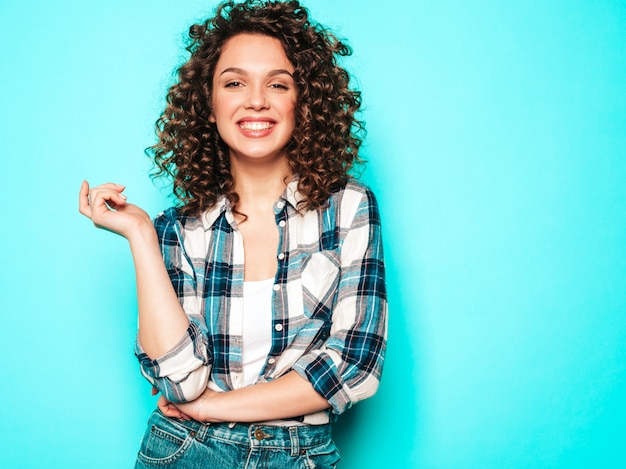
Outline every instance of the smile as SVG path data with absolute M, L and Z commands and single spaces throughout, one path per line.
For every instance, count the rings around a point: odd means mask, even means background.
M 275 123 L 266 121 L 261 122 L 255 121 L 244 121 L 239 123 L 239 127 L 243 130 L 252 131 L 260 131 L 267 130 L 271 129 Z

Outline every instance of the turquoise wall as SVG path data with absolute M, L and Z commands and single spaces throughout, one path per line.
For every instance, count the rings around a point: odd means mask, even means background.
M 623 1 L 451 1 L 399 0 L 394 3 L 310 0 L 313 15 L 349 39 L 356 53 L 348 62 L 363 91 L 369 134 L 364 153 L 371 163 L 363 176 L 378 193 L 384 218 L 391 315 L 388 360 L 379 394 L 348 412 L 336 428 L 345 468 L 411 467 L 420 468 L 626 468 L 626 454 L 622 449 L 626 425 L 626 6 Z M 139 373 L 132 351 L 136 323 L 132 263 L 124 240 L 95 229 L 76 212 L 80 180 L 124 182 L 129 199 L 155 214 L 169 203 L 146 176 L 151 166 L 142 152 L 153 140 L 152 125 L 159 113 L 172 70 L 182 57 L 182 36 L 189 24 L 213 9 L 214 0 L 151 1 L 0 0 L 0 131 L 3 174 L 2 195 L 0 329 L 1 365 L 0 467 L 130 468 L 154 400 Z

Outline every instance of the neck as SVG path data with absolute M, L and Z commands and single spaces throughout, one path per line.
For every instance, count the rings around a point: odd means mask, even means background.
M 285 156 L 267 161 L 263 161 L 243 162 L 237 158 L 231 158 L 231 173 L 232 173 L 236 191 L 240 198 L 240 207 L 243 208 L 267 203 L 271 204 L 282 194 L 290 180 L 290 170 Z

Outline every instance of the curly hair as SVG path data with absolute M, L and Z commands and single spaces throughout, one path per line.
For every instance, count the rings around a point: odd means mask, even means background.
M 230 38 L 243 33 L 266 35 L 280 40 L 287 57 L 293 66 L 297 95 L 294 132 L 285 149 L 291 173 L 298 177 L 298 190 L 304 197 L 298 209 L 314 210 L 324 205 L 332 193 L 345 185 L 354 166 L 363 162 L 357 154 L 363 140 L 364 123 L 355 117 L 361 105 L 361 92 L 349 88 L 349 73 L 338 64 L 338 57 L 351 55 L 351 49 L 322 26 L 311 21 L 307 10 L 296 1 L 245 0 L 240 3 L 226 1 L 218 6 L 215 16 L 202 23 L 191 26 L 186 50 L 192 55 L 178 70 L 178 82 L 168 90 L 166 107 L 156 123 L 158 142 L 146 150 L 156 163 L 153 175 L 172 177 L 173 192 L 181 204 L 180 209 L 184 214 L 197 215 L 210 208 L 223 196 L 227 196 L 235 212 L 239 201 L 230 169 L 229 149 L 221 138 L 215 125 L 210 122 L 213 78 L 216 65 L 225 44 Z

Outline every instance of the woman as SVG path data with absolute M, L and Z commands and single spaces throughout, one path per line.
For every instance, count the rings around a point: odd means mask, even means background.
M 340 413 L 376 391 L 381 375 L 386 339 L 386 302 L 379 216 L 373 193 L 348 175 L 359 155 L 361 123 L 354 117 L 360 106 L 360 94 L 348 88 L 348 73 L 336 63 L 337 56 L 349 54 L 349 49 L 321 27 L 310 22 L 307 11 L 296 2 L 246 1 L 242 3 L 227 2 L 218 7 L 215 17 L 190 28 L 190 60 L 179 69 L 179 81 L 168 91 L 166 108 L 157 123 L 159 142 L 150 149 L 160 173 L 171 176 L 180 203 L 151 221 L 145 211 L 127 202 L 121 185 L 110 183 L 90 189 L 85 181 L 80 190 L 80 211 L 98 226 L 124 236 L 129 241 L 136 271 L 139 323 L 136 351 L 143 373 L 161 395 L 141 445 L 136 468 L 167 464 L 177 467 L 335 467 L 339 457 L 330 435 L 330 425 Z

